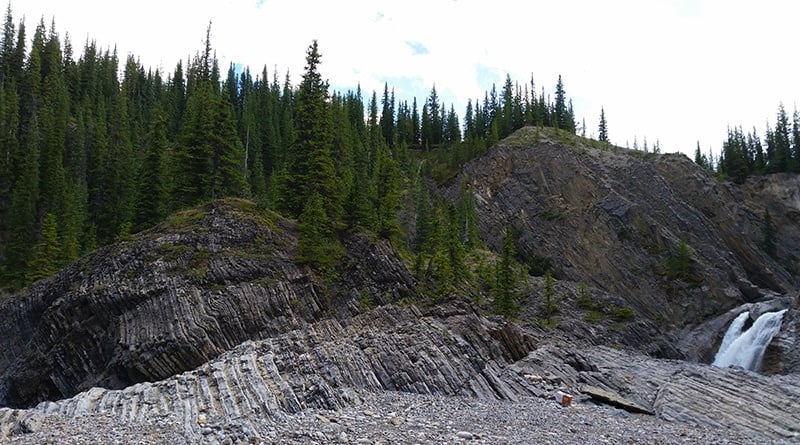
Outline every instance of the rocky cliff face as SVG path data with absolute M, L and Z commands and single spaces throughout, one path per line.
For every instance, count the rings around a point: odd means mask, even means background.
M 800 245 L 800 231 L 796 222 L 800 214 L 800 183 L 796 176 L 779 175 L 754 179 L 742 186 L 720 181 L 682 155 L 645 154 L 596 144 L 558 132 L 530 127 L 523 128 L 478 159 L 467 164 L 453 186 L 442 190 L 443 195 L 455 197 L 463 177 L 472 183 L 476 194 L 480 232 L 494 250 L 500 247 L 505 227 L 515 227 L 521 235 L 516 246 L 530 264 L 552 263 L 559 279 L 576 282 L 581 281 L 620 297 L 635 309 L 636 313 L 660 326 L 660 335 L 685 335 L 685 331 L 734 307 L 783 294 L 796 295 L 798 256 L 793 246 Z M 768 208 L 777 226 L 777 258 L 772 258 L 762 250 L 764 213 Z M 668 262 L 678 254 L 683 241 L 691 254 L 689 276 L 671 277 Z M 692 359 L 701 359 L 692 351 L 681 351 Z
M 320 320 L 355 315 L 363 304 L 376 305 L 399 300 L 414 293 L 414 280 L 391 246 L 356 235 L 346 238 L 347 254 L 336 277 L 324 277 L 295 264 L 296 233 L 293 223 L 272 214 L 256 211 L 250 203 L 234 200 L 214 202 L 202 208 L 178 214 L 162 226 L 94 253 L 50 278 L 0 304 L 0 329 L 5 333 L 0 340 L 0 405 L 25 406 L 44 400 L 60 399 L 95 386 L 122 388 L 138 382 L 159 380 L 194 368 L 245 341 L 276 336 Z

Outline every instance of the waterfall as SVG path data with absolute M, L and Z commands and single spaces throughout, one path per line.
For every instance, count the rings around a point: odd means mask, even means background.
M 754 371 L 759 371 L 765 350 L 780 329 L 783 316 L 787 309 L 779 311 L 763 313 L 753 324 L 750 328 L 742 332 L 742 327 L 749 316 L 749 312 L 742 313 L 732 322 L 725 335 L 713 362 L 713 366 L 726 367 L 733 364 Z

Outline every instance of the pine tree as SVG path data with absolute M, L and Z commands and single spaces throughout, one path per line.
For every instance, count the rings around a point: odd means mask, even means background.
M 428 98 L 426 103 L 428 110 L 428 114 L 430 118 L 430 138 L 429 142 L 432 148 L 439 145 L 443 142 L 443 121 L 441 114 L 442 109 L 437 91 L 435 85 L 434 85 Z
M 601 107 L 601 111 L 599 127 L 598 132 L 598 139 L 600 142 L 604 142 L 608 143 L 609 141 L 608 137 L 607 122 L 605 117 L 604 108 Z
M 551 272 L 549 269 L 545 272 L 543 285 L 544 305 L 542 309 L 542 313 L 549 324 L 552 320 L 552 316 L 558 309 L 554 301 L 553 302 L 555 294 L 553 277 Z
M 328 83 L 323 81 L 318 69 L 321 57 L 316 39 L 307 50 L 305 72 L 297 93 L 295 119 L 296 141 L 292 146 L 288 154 L 288 182 L 283 189 L 290 195 L 283 197 L 283 210 L 294 216 L 299 215 L 310 196 L 317 194 L 322 197 L 326 215 L 335 221 L 341 212 L 340 186 L 336 176 L 334 164 L 331 157 L 332 143 L 331 117 L 328 108 Z
M 40 241 L 36 245 L 33 250 L 33 256 L 28 265 L 26 276 L 29 283 L 51 275 L 58 271 L 58 260 L 60 257 L 60 248 L 58 236 L 58 224 L 55 215 L 51 213 L 47 213 L 44 218 L 42 225 Z
M 170 188 L 167 163 L 168 147 L 167 131 L 168 121 L 167 117 L 159 105 L 154 112 L 143 162 L 139 177 L 137 190 L 136 221 L 135 227 L 141 230 L 157 223 L 166 217 L 169 206 L 169 196 Z
M 397 218 L 397 213 L 400 208 L 400 176 L 399 167 L 396 161 L 390 157 L 385 147 L 379 151 L 375 173 L 376 206 L 375 213 L 377 216 L 377 232 L 380 237 L 391 240 L 399 238 L 401 231 Z
M 457 219 L 459 226 L 459 238 L 468 250 L 475 247 L 480 243 L 480 239 L 477 224 L 477 219 L 475 195 L 471 184 L 466 177 L 462 181 L 458 204 L 458 214 Z
M 244 150 L 233 120 L 233 109 L 228 97 L 219 90 L 217 62 L 211 51 L 210 25 L 206 37 L 204 51 L 196 56 L 189 70 L 186 105 L 184 116 L 181 141 L 176 153 L 176 168 L 174 192 L 178 205 L 194 205 L 205 200 L 229 196 L 242 196 L 247 194 L 245 178 Z
M 37 211 L 36 206 L 39 196 L 39 151 L 38 130 L 36 125 L 29 125 L 27 129 L 28 134 L 24 141 L 24 151 L 15 165 L 17 176 L 12 193 L 9 220 L 10 232 L 7 258 L 6 281 L 16 287 L 27 282 L 26 271 L 28 262 L 31 258 L 37 219 Z
M 337 239 L 331 230 L 330 219 L 325 210 L 322 197 L 316 191 L 306 203 L 298 219 L 299 236 L 298 241 L 298 262 L 322 269 L 329 269 L 333 267 L 340 249 Z
M 569 119 L 568 111 L 566 101 L 566 96 L 561 75 L 559 75 L 555 95 L 554 123 L 556 128 L 565 129 L 569 129 L 568 121 Z
M 511 230 L 507 227 L 503 242 L 500 258 L 495 267 L 495 282 L 492 308 L 495 313 L 509 317 L 513 317 L 519 314 L 520 307 L 517 301 L 516 284 L 513 259 L 515 254 L 514 241 L 513 235 Z
M 381 103 L 382 103 L 382 110 L 380 118 L 380 124 L 382 136 L 385 143 L 390 147 L 394 147 L 394 120 L 395 106 L 394 89 L 389 95 L 388 83 L 385 83 L 383 95 Z
M 698 140 L 695 153 L 694 158 L 695 163 L 707 170 L 711 170 L 708 159 L 706 157 L 701 151 L 699 142 Z

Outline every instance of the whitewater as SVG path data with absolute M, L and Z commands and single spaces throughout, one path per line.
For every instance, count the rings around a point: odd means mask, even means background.
M 738 366 L 754 371 L 759 371 L 766 348 L 775 336 L 779 332 L 784 314 L 787 310 L 785 309 L 780 311 L 763 313 L 753 324 L 749 329 L 743 330 L 746 321 L 750 316 L 750 312 L 744 312 L 734 319 L 728 329 L 712 364 L 719 367 Z

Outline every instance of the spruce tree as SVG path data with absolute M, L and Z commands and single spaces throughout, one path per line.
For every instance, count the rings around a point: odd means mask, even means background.
M 314 193 L 305 204 L 304 208 L 298 219 L 299 236 L 298 241 L 298 262 L 322 269 L 329 269 L 333 267 L 340 250 L 338 240 L 332 230 L 329 217 L 326 213 L 322 198 L 318 193 Z
M 559 75 L 555 93 L 554 124 L 555 127 L 561 129 L 568 129 L 568 122 L 569 118 L 566 100 L 566 95 L 561 75 Z
M 511 229 L 507 227 L 503 242 L 500 258 L 495 267 L 495 282 L 492 308 L 495 313 L 509 317 L 513 317 L 519 314 L 520 307 L 517 301 L 516 282 L 514 268 L 514 257 L 515 253 L 514 242 L 514 238 Z
M 51 275 L 58 271 L 58 260 L 60 257 L 60 246 L 58 236 L 58 225 L 56 217 L 53 213 L 47 213 L 43 220 L 40 239 L 33 250 L 33 255 L 31 260 L 28 264 L 26 276 L 28 282 L 32 282 Z
M 136 211 L 136 228 L 140 230 L 156 224 L 166 217 L 169 206 L 169 199 L 170 187 L 167 162 L 168 146 L 167 132 L 168 120 L 166 113 L 158 106 L 154 113 L 145 149 L 144 158 L 138 181 Z
M 601 107 L 601 112 L 598 133 L 598 141 L 608 143 L 609 141 L 608 137 L 607 122 L 605 117 L 604 108 Z
M 400 208 L 400 174 L 398 162 L 391 158 L 385 146 L 379 151 L 375 173 L 376 206 L 375 213 L 377 216 L 377 232 L 380 237 L 391 240 L 397 240 L 401 234 L 401 230 L 397 218 L 397 213 Z
M 477 223 L 476 201 L 472 185 L 465 176 L 462 181 L 460 191 L 458 203 L 458 214 L 457 219 L 459 227 L 459 238 L 468 250 L 477 246 L 480 242 L 479 233 Z
M 551 271 L 548 269 L 545 273 L 544 277 L 543 290 L 544 301 L 542 309 L 542 314 L 546 319 L 548 324 L 552 321 L 552 316 L 557 310 L 557 306 L 554 301 L 555 294 L 553 277 Z
M 283 197 L 283 210 L 296 217 L 302 210 L 304 205 L 312 195 L 317 194 L 322 197 L 323 203 L 327 216 L 333 220 L 337 219 L 341 212 L 340 187 L 331 155 L 333 136 L 331 126 L 331 118 L 328 108 L 328 83 L 323 80 L 318 68 L 321 57 L 316 39 L 307 50 L 305 72 L 297 93 L 295 119 L 296 140 L 288 152 L 287 175 L 284 189 L 289 195 Z

